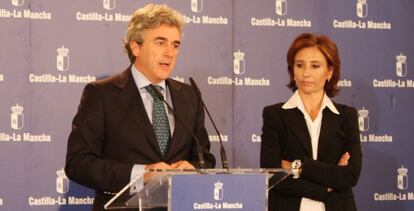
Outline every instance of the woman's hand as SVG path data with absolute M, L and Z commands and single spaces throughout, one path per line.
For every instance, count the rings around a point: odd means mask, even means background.
M 347 166 L 348 164 L 348 162 L 350 158 L 350 154 L 347 152 L 345 152 L 342 156 L 338 162 L 338 164 L 336 165 L 341 166 Z
M 291 170 L 291 164 L 292 162 L 286 160 L 282 160 L 282 161 L 281 165 L 284 170 Z
M 350 158 L 350 154 L 347 152 L 345 152 L 341 157 L 338 162 L 337 165 L 340 166 L 347 166 L 348 164 L 348 162 Z M 327 191 L 330 192 L 334 191 L 334 189 L 328 187 Z

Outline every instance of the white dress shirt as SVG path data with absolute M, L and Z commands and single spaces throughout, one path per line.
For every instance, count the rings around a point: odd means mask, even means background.
M 152 123 L 152 118 L 153 98 L 148 91 L 144 88 L 152 83 L 140 72 L 138 70 L 133 64 L 131 68 L 132 75 L 135 83 L 141 96 L 146 112 L 151 123 Z M 131 186 L 130 193 L 137 192 L 142 189 L 143 185 L 143 176 L 145 165 L 139 164 L 135 164 L 131 172 L 130 181 L 134 180 L 135 178 L 140 176 L 141 178 L 137 180 L 135 184 Z M 161 93 L 162 93 L 164 98 L 168 103 L 172 107 L 173 107 L 171 95 L 168 86 L 166 84 L 165 79 L 159 83 L 153 85 L 158 85 L 162 87 Z M 175 127 L 175 122 L 173 113 L 172 113 L 165 104 L 165 110 L 166 110 L 170 128 L 171 137 L 174 131 Z

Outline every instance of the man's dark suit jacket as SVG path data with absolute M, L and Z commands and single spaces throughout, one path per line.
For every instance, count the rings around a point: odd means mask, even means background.
M 147 114 L 138 89 L 132 76 L 131 69 L 129 68 L 120 74 L 98 81 L 89 84 L 85 87 L 77 113 L 73 120 L 72 127 L 68 142 L 65 171 L 69 178 L 78 183 L 96 190 L 96 196 L 94 202 L 94 210 L 103 210 L 103 205 L 113 196 L 106 194 L 119 192 L 130 181 L 131 171 L 134 164 L 149 164 L 163 161 L 169 164 L 182 160 L 187 160 L 196 167 L 199 167 L 196 146 L 191 134 L 185 130 L 180 121 L 175 120 L 175 128 L 165 158 L 162 157 L 153 128 Z M 176 113 L 183 121 L 187 128 L 191 129 L 198 138 L 203 150 L 207 168 L 215 168 L 215 158 L 209 151 L 210 145 L 204 123 L 204 112 L 200 100 L 189 85 L 167 78 L 166 83 L 170 92 L 174 109 Z
M 269 194 L 269 211 L 298 211 L 300 207 L 301 197 L 305 197 L 325 203 L 326 211 L 349 211 L 356 210 L 352 189 L 351 188 L 356 185 L 361 171 L 362 157 L 356 110 L 354 108 L 334 103 L 335 106 L 340 113 L 339 115 L 332 112 L 327 108 L 323 109 L 323 114 L 318 147 L 318 155 L 317 160 L 312 160 L 312 153 L 311 140 L 303 114 L 298 108 L 290 109 L 282 109 L 282 103 L 263 108 L 263 120 L 260 165 L 263 168 L 281 168 L 281 160 L 287 160 L 292 161 L 296 159 L 302 160 L 303 164 L 300 179 L 294 179 L 290 176 L 272 189 Z M 350 159 L 347 166 L 337 166 L 338 161 L 345 152 L 350 152 Z M 334 192 L 328 192 L 327 187 L 333 188 Z

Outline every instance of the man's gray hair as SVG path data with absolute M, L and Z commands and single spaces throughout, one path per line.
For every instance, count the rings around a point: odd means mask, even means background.
M 133 62 L 134 64 L 135 58 L 129 45 L 129 41 L 134 41 L 141 45 L 144 41 L 144 31 L 147 29 L 153 29 L 158 27 L 162 24 L 166 24 L 171 26 L 175 26 L 179 31 L 181 35 L 185 23 L 183 15 L 179 12 L 171 8 L 166 5 L 159 5 L 149 4 L 144 7 L 137 9 L 133 14 L 129 22 L 127 32 L 125 38 L 123 39 L 124 47 L 132 64 Z

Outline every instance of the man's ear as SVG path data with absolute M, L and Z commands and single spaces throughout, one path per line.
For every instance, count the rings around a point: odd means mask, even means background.
M 139 55 L 140 50 L 139 46 L 140 47 L 136 41 L 130 41 L 129 44 L 129 46 L 133 55 L 136 57 Z

